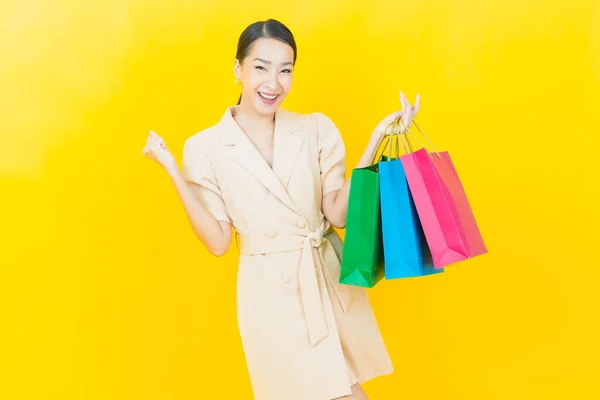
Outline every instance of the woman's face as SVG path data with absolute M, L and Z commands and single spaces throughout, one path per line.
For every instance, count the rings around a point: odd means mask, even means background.
M 242 102 L 251 106 L 258 113 L 264 115 L 272 115 L 282 103 L 292 86 L 294 53 L 292 48 L 287 44 L 278 40 L 269 38 L 262 38 L 255 41 L 251 46 L 249 54 L 241 63 L 236 59 L 235 66 L 235 76 L 241 80 L 243 88 L 242 93 Z

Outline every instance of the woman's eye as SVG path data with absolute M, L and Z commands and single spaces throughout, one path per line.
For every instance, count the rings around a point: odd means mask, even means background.
M 255 66 L 256 69 L 262 70 L 266 70 L 266 68 L 262 66 Z
M 289 69 L 285 69 L 283 70 L 282 71 L 282 72 L 286 73 L 290 73 L 293 72 Z

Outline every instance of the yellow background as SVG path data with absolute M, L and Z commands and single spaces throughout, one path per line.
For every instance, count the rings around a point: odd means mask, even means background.
M 347 145 L 349 171 L 359 158 L 371 130 L 382 117 L 399 108 L 397 92 L 402 88 L 412 101 L 421 92 L 422 110 L 417 119 L 438 147 L 451 152 L 488 246 L 488 255 L 449 268 L 445 274 L 425 279 L 383 282 L 369 292 L 397 372 L 365 385 L 372 399 L 600 399 L 598 330 L 599 236 L 598 144 L 600 73 L 600 3 L 594 0 L 554 0 L 292 1 L 67 1 L 1 0 L 0 5 L 0 326 L 0 399 L 32 399 L 252 399 L 235 317 L 236 248 L 223 258 L 212 258 L 194 237 L 166 174 L 140 153 L 149 129 L 159 132 L 180 161 L 183 142 L 190 135 L 215 123 L 238 95 L 232 70 L 238 36 L 248 23 L 271 17 L 280 19 L 294 31 L 299 49 L 294 90 L 284 106 L 292 111 L 323 111 L 338 124 Z

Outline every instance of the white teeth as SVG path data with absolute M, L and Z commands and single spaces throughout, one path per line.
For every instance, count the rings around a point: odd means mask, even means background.
M 259 91 L 259 95 L 264 98 L 268 100 L 273 100 L 279 96 L 277 95 L 273 96 L 269 96 L 261 93 Z

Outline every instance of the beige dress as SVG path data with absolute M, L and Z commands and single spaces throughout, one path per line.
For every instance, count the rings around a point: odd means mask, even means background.
M 393 372 L 393 367 L 379 330 L 365 288 L 339 284 L 342 241 L 322 214 L 321 199 L 328 193 L 341 188 L 345 179 L 345 149 L 339 131 L 331 120 L 321 113 L 299 114 L 279 109 L 275 118 L 273 166 L 272 170 L 234 120 L 235 106 L 228 108 L 219 123 L 188 138 L 183 150 L 183 173 L 186 179 L 203 187 L 201 201 L 218 220 L 231 222 L 238 234 L 240 254 L 237 283 L 237 318 L 255 400 L 328 400 L 350 394 L 350 385 Z

